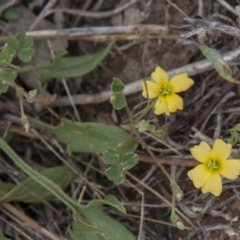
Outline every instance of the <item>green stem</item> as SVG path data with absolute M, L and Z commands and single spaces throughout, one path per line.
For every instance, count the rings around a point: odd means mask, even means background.
M 16 70 L 19 70 L 20 68 L 20 67 L 10 63 L 5 65 L 8 67 L 10 67 Z
M 148 148 L 147 144 L 144 142 L 140 136 L 140 134 L 136 130 L 134 126 L 135 126 L 135 123 L 132 115 L 128 105 L 126 101 L 126 103 L 125 108 L 127 112 L 130 122 L 131 131 L 130 133 L 132 137 L 133 133 L 139 140 L 140 144 L 145 147 L 147 151 L 150 155 L 156 162 L 162 171 L 166 176 L 169 180 L 171 183 L 172 179 L 171 176 L 169 174 L 161 163 L 158 162 L 155 156 L 152 151 Z M 149 110 L 152 106 L 153 103 L 149 105 Z M 142 114 L 141 116 L 143 116 Z
M 140 112 L 134 116 L 135 117 L 140 113 L 140 115 L 136 118 L 135 123 L 136 125 L 149 111 L 150 110 L 151 110 L 155 103 L 155 101 L 151 101 L 153 102 L 150 104 L 148 104 L 148 106 Z
M 172 192 L 172 213 L 170 214 L 175 214 L 175 210 L 176 198 L 176 183 L 173 179 L 171 182 Z
M 46 129 L 50 131 L 55 129 L 55 126 L 53 126 L 49 124 L 43 122 L 33 118 L 29 116 L 28 117 L 28 118 L 32 125 L 33 124 L 35 125 L 33 126 L 42 127 L 44 129 Z
M 129 144 L 132 140 L 133 132 L 133 120 L 131 112 L 127 103 L 126 101 L 125 109 L 129 118 L 130 122 L 130 133 L 128 137 L 124 143 L 123 144 L 122 149 L 121 147 L 120 157 L 120 159 L 122 155 L 126 152 L 125 148 L 127 148 Z
M 128 105 L 126 101 L 126 103 L 125 108 L 130 121 L 130 126 L 131 130 L 134 125 L 134 120 L 132 114 Z
M 27 65 L 29 66 L 22 67 L 17 70 L 17 73 L 21 73 L 35 70 L 38 70 L 44 67 L 47 67 L 43 65 Z

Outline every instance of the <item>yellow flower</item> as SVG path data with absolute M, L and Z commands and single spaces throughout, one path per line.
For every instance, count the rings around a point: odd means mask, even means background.
M 151 76 L 154 81 L 148 81 L 141 83 L 143 90 L 142 95 L 146 98 L 152 99 L 157 98 L 155 105 L 155 114 L 159 115 L 165 112 L 169 117 L 170 113 L 177 111 L 177 109 L 182 110 L 183 108 L 183 99 L 178 95 L 176 93 L 184 91 L 191 87 L 194 83 L 192 79 L 188 78 L 187 73 L 183 73 L 175 75 L 170 81 L 167 73 L 163 69 L 158 66 L 155 70 L 151 75 Z
M 209 192 L 218 197 L 222 191 L 222 183 L 221 176 L 233 180 L 237 178 L 239 174 L 240 170 L 240 160 L 236 159 L 228 159 L 231 153 L 232 145 L 226 143 L 220 139 L 216 139 L 212 149 L 210 147 L 207 143 L 202 141 L 200 144 L 190 149 L 192 156 L 198 161 L 202 163 L 193 169 L 188 172 L 188 177 L 192 180 L 195 187 L 197 188 L 201 188 L 203 193 Z

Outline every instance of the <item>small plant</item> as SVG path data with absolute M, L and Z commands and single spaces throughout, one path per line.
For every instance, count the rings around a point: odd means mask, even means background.
M 111 86 L 111 93 L 110 102 L 115 110 L 121 111 L 125 110 L 128 116 L 127 123 L 123 126 L 109 126 L 105 124 L 90 122 L 77 123 L 63 118 L 58 126 L 53 126 L 32 118 L 24 113 L 23 98 L 32 104 L 37 93 L 37 88 L 27 92 L 16 84 L 16 80 L 18 73 L 34 70 L 39 71 L 39 86 L 45 81 L 52 78 L 72 77 L 81 76 L 93 70 L 104 58 L 108 54 L 115 42 L 110 42 L 104 49 L 91 56 L 66 57 L 66 52 L 57 53 L 51 64 L 46 66 L 37 66 L 27 65 L 21 68 L 12 63 L 14 56 L 25 63 L 31 60 L 34 52 L 32 39 L 22 32 L 14 37 L 10 37 L 0 53 L 0 94 L 6 93 L 10 87 L 14 88 L 19 99 L 21 112 L 20 119 L 26 131 L 30 130 L 30 123 L 34 123 L 42 129 L 58 137 L 66 146 L 68 155 L 76 153 L 91 153 L 100 156 L 104 164 L 106 177 L 116 185 L 122 184 L 131 173 L 129 172 L 139 163 L 139 157 L 136 150 L 139 145 L 148 152 L 151 157 L 157 162 L 154 153 L 142 137 L 146 133 L 160 144 L 165 132 L 144 118 L 152 111 L 157 115 L 164 115 L 168 117 L 178 111 L 184 109 L 184 100 L 178 93 L 188 90 L 195 83 L 186 72 L 173 76 L 170 80 L 167 72 L 158 65 L 151 75 L 151 79 L 141 82 L 142 94 L 146 104 L 138 111 L 131 111 L 124 93 L 124 83 L 118 78 L 113 78 Z M 135 239 L 134 235 L 120 223 L 101 210 L 104 203 L 124 213 L 127 212 L 118 199 L 112 195 L 103 196 L 102 199 L 92 199 L 87 205 L 79 204 L 64 192 L 78 171 L 61 166 L 47 169 L 40 172 L 34 170 L 18 156 L 14 150 L 0 137 L 0 147 L 19 169 L 28 176 L 19 186 L 3 183 L 0 198 L 0 203 L 5 204 L 11 201 L 19 201 L 27 203 L 37 203 L 43 200 L 48 201 L 55 197 L 65 204 L 72 214 L 74 221 L 71 232 L 71 239 L 91 239 L 100 240 L 107 239 L 120 240 L 124 239 L 131 240 Z M 227 143 L 220 139 L 216 139 L 212 148 L 205 141 L 189 149 L 193 157 L 201 163 L 187 173 L 196 188 L 201 188 L 202 193 L 210 193 L 218 197 L 222 191 L 222 177 L 233 180 L 238 177 L 240 170 L 240 160 L 231 158 L 230 156 L 232 148 L 239 140 L 240 127 L 238 125 L 230 131 L 232 136 Z M 162 196 L 159 197 L 171 208 L 170 220 L 172 225 L 181 230 L 186 229 L 184 218 L 190 225 L 194 225 L 177 209 L 176 202 L 181 200 L 184 195 L 173 174 L 170 175 L 163 165 L 158 162 L 158 165 L 169 182 L 172 193 L 172 203 Z M 199 48 L 202 52 L 212 63 L 219 75 L 228 81 L 239 84 L 232 74 L 231 69 L 217 51 L 206 46 L 203 39 L 199 39 Z M 22 185 L 32 192 L 34 196 L 26 192 Z
M 13 87 L 16 91 L 18 97 L 19 97 L 21 113 L 21 121 L 26 131 L 28 131 L 30 126 L 29 127 L 29 122 L 24 112 L 23 104 L 22 99 L 24 96 L 28 102 L 33 102 L 34 98 L 37 93 L 36 89 L 31 91 L 27 93 L 24 89 L 18 86 L 14 80 L 16 79 L 18 71 L 21 68 L 11 63 L 13 58 L 16 54 L 20 61 L 26 62 L 30 61 L 32 56 L 35 52 L 32 47 L 33 47 L 33 38 L 29 37 L 23 32 L 22 32 L 13 37 L 8 38 L 7 42 L 4 47 L 0 53 L 0 68 L 1 66 L 0 75 L 0 94 L 7 92 L 9 87 Z

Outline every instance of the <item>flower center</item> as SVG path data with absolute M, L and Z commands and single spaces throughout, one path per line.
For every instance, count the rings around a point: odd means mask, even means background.
M 219 169 L 220 165 L 219 166 L 219 162 L 214 159 L 211 159 L 207 164 L 207 168 L 210 170 L 214 170 L 212 171 Z
M 167 85 L 163 85 L 163 86 L 160 91 L 160 93 L 162 96 L 166 96 L 170 94 L 171 90 L 171 88 Z

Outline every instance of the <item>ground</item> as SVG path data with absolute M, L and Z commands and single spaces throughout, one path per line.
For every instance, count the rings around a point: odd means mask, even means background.
M 240 239 L 238 217 L 240 213 L 238 188 L 240 180 L 231 181 L 224 179 L 224 190 L 220 196 L 216 197 L 211 194 L 202 194 L 200 189 L 195 189 L 186 173 L 196 164 L 188 149 L 205 140 L 211 145 L 216 137 L 227 141 L 230 137 L 230 131 L 239 121 L 239 85 L 225 81 L 212 67 L 198 71 L 194 66 L 189 74 L 195 83 L 189 90 L 181 94 L 184 100 L 184 109 L 168 116 L 164 115 L 157 116 L 151 111 L 145 118 L 155 125 L 157 129 L 162 129 L 166 135 L 156 139 L 150 134 L 141 136 L 156 156 L 158 164 L 140 143 L 136 151 L 139 156 L 139 164 L 129 171 L 126 182 L 118 186 L 109 181 L 104 173 L 106 166 L 100 159 L 99 154 L 75 153 L 69 156 L 64 143 L 30 121 L 32 128 L 37 132 L 26 133 L 19 120 L 20 116 L 19 98 L 12 87 L 8 92 L 0 95 L 0 133 L 19 156 L 37 171 L 63 164 L 61 158 L 53 152 L 54 148 L 71 165 L 76 167 L 77 174 L 65 191 L 75 200 L 84 204 L 108 194 L 112 194 L 123 203 L 127 211 L 126 215 L 120 213 L 110 207 L 104 206 L 104 211 L 123 224 L 139 239 L 145 240 L 166 239 Z M 38 103 L 31 104 L 24 101 L 24 109 L 27 116 L 55 126 L 59 124 L 61 118 L 67 118 L 73 121 L 96 122 L 119 126 L 129 122 L 125 110 L 115 111 L 109 101 L 109 97 L 102 99 L 99 94 L 109 90 L 113 77 L 121 78 L 127 89 L 133 83 L 143 79 L 148 79 L 157 65 L 170 72 L 186 65 L 196 63 L 198 67 L 205 58 L 198 47 L 198 36 L 193 36 L 187 39 L 180 36 L 193 30 L 200 26 L 187 25 L 184 17 L 213 19 L 227 25 L 235 27 L 237 16 L 235 8 L 239 1 L 234 1 L 178 0 L 173 1 L 176 6 L 165 0 L 111 1 L 76 0 L 72 1 L 9 1 L 10 7 L 20 12 L 20 18 L 14 21 L 9 21 L 2 15 L 0 24 L 1 28 L 0 46 L 4 46 L 7 37 L 21 31 L 29 32 L 34 37 L 34 48 L 36 53 L 29 64 L 50 64 L 57 50 L 68 50 L 68 56 L 78 56 L 86 54 L 93 54 L 103 49 L 113 39 L 117 40 L 115 45 L 101 63 L 91 72 L 79 77 L 66 78 L 70 95 L 77 99 L 74 110 L 69 99 L 63 100 L 68 94 L 62 79 L 49 79 L 39 87 L 38 82 L 39 76 L 37 72 L 19 74 L 15 82 L 27 91 L 38 87 L 40 94 L 36 97 Z M 60 200 L 55 199 L 32 204 L 14 201 L 1 205 L 0 229 L 5 236 L 11 239 L 70 239 L 70 231 L 73 220 L 70 212 Z M 110 34 L 97 34 L 72 38 L 68 34 L 50 37 L 47 33 L 39 40 L 40 30 L 85 28 L 105 26 L 125 26 L 139 24 L 161 26 L 162 31 L 156 33 L 152 27 L 145 31 L 137 30 L 130 33 Z M 176 203 L 176 207 L 184 216 L 182 220 L 187 229 L 181 231 L 170 223 L 171 208 L 163 199 L 172 202 L 171 188 L 167 178 L 159 166 L 159 162 L 174 177 L 184 193 L 182 200 Z M 227 34 L 215 32 L 207 35 L 205 42 L 207 46 L 215 49 L 222 54 L 237 50 L 239 43 L 238 38 Z M 2 152 L 0 156 L 0 181 L 7 183 L 21 184 L 26 175 Z M 126 97 L 131 110 L 144 108 L 144 101 L 139 87 Z M 107 17 L 93 17 L 65 11 L 68 9 L 83 10 L 99 14 L 118 9 L 130 2 L 135 2 L 117 14 L 112 13 Z M 238 56 L 230 64 L 236 79 L 240 79 Z M 240 159 L 238 142 L 233 148 L 232 157 Z M 44 8 L 56 10 L 44 17 Z M 21 66 L 25 65 L 14 57 L 14 64 Z M 6 3 L 0 3 L 0 9 L 9 9 Z M 50 235 L 46 236 L 38 226 L 43 227 Z M 139 214 L 144 210 L 144 218 Z M 42 140 L 48 141 L 46 146 Z M 57 11 L 58 7 L 64 11 Z

